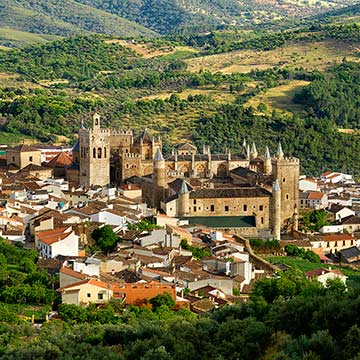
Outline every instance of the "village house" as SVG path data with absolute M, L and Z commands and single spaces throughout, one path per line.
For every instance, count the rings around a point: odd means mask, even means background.
M 59 255 L 68 256 L 78 256 L 79 252 L 79 238 L 73 231 L 71 226 L 67 227 L 51 230 L 38 232 L 35 235 L 35 243 L 40 253 L 40 256 L 44 258 L 54 258 Z
M 325 286 L 327 285 L 328 280 L 333 280 L 337 279 L 341 280 L 346 286 L 346 281 L 347 277 L 341 271 L 341 270 L 336 269 L 332 269 L 329 267 L 328 269 L 324 268 L 321 268 L 309 271 L 305 273 L 306 278 L 315 279 Z
M 339 251 L 340 255 L 340 261 L 346 263 L 354 265 L 359 265 L 360 263 L 360 249 L 356 246 L 355 246 L 345 249 Z

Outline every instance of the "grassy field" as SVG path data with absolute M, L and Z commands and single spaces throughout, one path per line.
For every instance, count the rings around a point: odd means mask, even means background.
M 288 257 L 283 257 L 267 257 L 266 260 L 273 264 L 280 263 L 285 264 L 293 268 L 296 268 L 304 272 L 306 272 L 317 269 L 322 267 L 327 268 L 329 265 L 324 264 L 312 263 L 306 260 L 300 258 Z M 344 275 L 348 276 L 347 285 L 354 288 L 360 288 L 360 270 L 356 271 L 351 269 L 331 265 L 332 268 L 336 268 L 341 270 Z
M 246 73 L 252 70 L 262 70 L 277 66 L 282 68 L 285 67 L 293 68 L 298 67 L 303 67 L 307 69 L 324 69 L 341 62 L 345 56 L 350 61 L 359 61 L 358 57 L 360 44 L 352 44 L 329 40 L 330 41 L 311 42 L 299 42 L 283 47 L 268 51 L 252 50 L 243 50 L 220 54 L 199 57 L 186 60 L 189 71 L 196 72 L 207 69 L 214 72 L 219 71 L 225 73 L 233 73 L 235 72 Z
M 60 38 L 59 36 L 50 35 L 42 34 L 37 34 L 6 28 L 0 28 L 0 42 L 8 41 L 11 42 L 19 42 L 25 45 L 39 44 L 43 43 Z
M 299 92 L 302 88 L 311 82 L 300 80 L 294 80 L 292 81 L 287 81 L 279 86 L 268 89 L 265 93 L 260 93 L 248 101 L 244 106 L 252 106 L 256 108 L 260 103 L 264 103 L 267 107 L 270 113 L 274 108 L 279 109 L 283 111 L 301 114 L 304 113 L 304 108 L 300 105 L 294 104 L 292 100 L 296 92 Z
M 113 39 L 104 41 L 109 44 L 114 43 L 119 44 L 132 50 L 139 55 L 145 59 L 157 57 L 164 57 L 168 60 L 172 60 L 176 59 L 187 58 L 191 56 L 192 54 L 197 53 L 196 49 L 189 46 L 178 46 L 174 47 L 170 46 L 164 46 L 160 48 L 154 46 L 152 42 L 143 43 L 139 43 L 120 39 Z
M 226 103 L 235 101 L 236 97 L 235 94 L 229 92 L 229 86 L 223 85 L 219 87 L 204 87 L 193 89 L 186 89 L 182 91 L 177 92 L 173 93 L 177 95 L 182 99 L 187 99 L 189 95 L 202 95 L 209 96 L 215 101 L 221 103 Z M 149 100 L 160 99 L 164 100 L 169 98 L 172 93 L 166 92 L 164 93 L 160 93 L 143 97 L 140 99 Z

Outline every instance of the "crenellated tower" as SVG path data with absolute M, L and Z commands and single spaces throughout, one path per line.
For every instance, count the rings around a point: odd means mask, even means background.
M 272 160 L 272 170 L 273 176 L 278 182 L 281 189 L 281 224 L 283 225 L 291 220 L 293 220 L 299 205 L 299 182 L 300 162 L 298 158 L 290 157 L 285 157 L 280 142 L 278 148 L 276 155 Z
M 80 167 L 79 180 L 80 185 L 87 187 L 98 185 L 99 186 L 107 186 L 110 182 L 110 144 L 109 140 L 110 130 L 101 128 L 101 119 L 99 114 L 95 113 L 94 112 L 92 122 L 92 128 L 88 129 L 82 126 L 79 131 L 79 151 L 80 155 L 79 164 Z

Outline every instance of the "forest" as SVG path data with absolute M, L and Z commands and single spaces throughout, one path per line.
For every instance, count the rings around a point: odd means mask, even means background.
M 323 360 L 358 359 L 360 348 L 358 338 L 360 334 L 360 319 L 359 315 L 360 293 L 356 290 L 347 290 L 341 281 L 329 281 L 326 288 L 316 281 L 308 280 L 298 270 L 288 270 L 277 277 L 257 281 L 249 302 L 223 307 L 201 317 L 184 309 L 173 311 L 174 304 L 164 296 L 152 299 L 148 306 L 132 306 L 124 310 L 119 303 L 113 302 L 102 308 L 93 307 L 83 308 L 72 305 L 59 305 L 58 311 L 64 321 L 54 320 L 43 324 L 39 332 L 27 322 L 14 318 L 6 318 L 0 313 L 0 326 L 0 353 L 2 359 L 98 359 L 99 357 L 109 359 L 185 359 L 240 359 L 319 359 Z

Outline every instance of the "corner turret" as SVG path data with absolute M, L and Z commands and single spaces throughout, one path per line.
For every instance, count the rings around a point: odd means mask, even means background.
M 279 181 L 276 179 L 273 186 L 272 193 L 272 218 L 273 232 L 273 236 L 278 240 L 280 240 L 281 234 L 281 187 L 280 189 Z
M 264 159 L 264 174 L 267 175 L 271 175 L 272 171 L 272 163 L 270 153 L 268 146 L 266 146 L 265 154 Z

